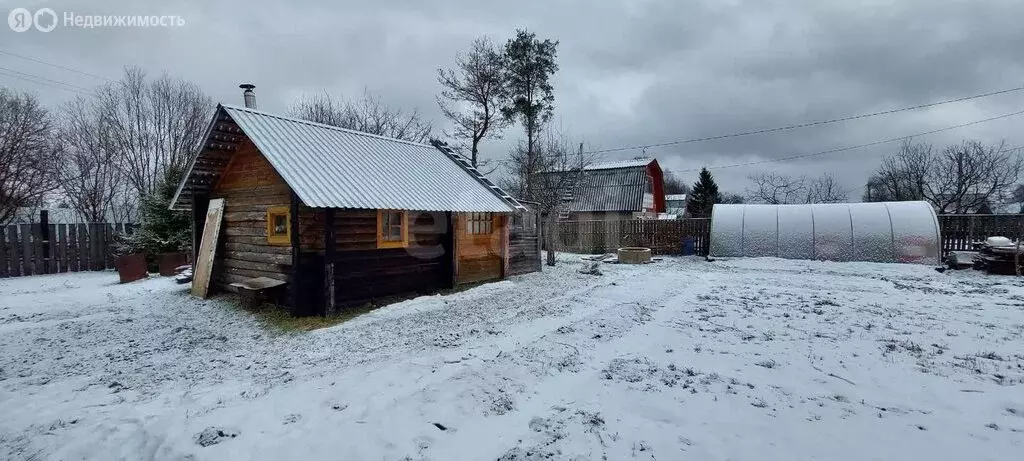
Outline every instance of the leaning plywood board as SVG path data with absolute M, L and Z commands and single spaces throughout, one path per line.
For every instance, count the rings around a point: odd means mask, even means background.
M 196 268 L 192 285 L 192 294 L 202 298 L 207 298 L 210 280 L 223 216 L 224 204 L 224 199 L 211 199 L 209 204 L 199 250 L 196 255 Z

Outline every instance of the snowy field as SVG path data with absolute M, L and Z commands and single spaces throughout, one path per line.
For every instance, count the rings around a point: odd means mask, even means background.
M 1024 283 L 1011 277 L 992 277 L 970 271 L 938 274 L 931 267 L 760 259 L 707 262 L 673 257 L 647 266 L 604 265 L 604 276 L 578 275 L 578 257 L 565 256 L 559 267 L 447 296 L 424 297 L 386 307 L 333 328 L 306 333 L 275 333 L 223 300 L 198 301 L 167 278 L 117 286 L 115 273 L 85 273 L 0 280 L 0 459 L 259 460 L 457 460 L 622 459 L 661 460 L 1024 460 Z

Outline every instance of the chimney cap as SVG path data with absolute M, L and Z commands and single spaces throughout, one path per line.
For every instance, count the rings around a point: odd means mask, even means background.
M 239 85 L 239 87 L 240 89 L 251 90 L 255 88 L 255 85 L 250 83 L 246 83 Z

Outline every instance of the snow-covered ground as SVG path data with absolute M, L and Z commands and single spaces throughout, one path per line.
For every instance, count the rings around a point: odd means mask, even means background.
M 1012 277 L 990 277 L 971 271 L 939 273 L 924 266 L 816 262 L 761 259 L 708 262 L 674 257 L 646 266 L 604 265 L 602 277 L 578 274 L 578 257 L 564 256 L 559 267 L 447 296 L 423 297 L 386 307 L 333 328 L 306 333 L 273 332 L 224 300 L 196 301 L 168 278 L 118 285 L 112 272 L 0 279 L 0 459 L 203 460 L 251 459 L 500 460 L 568 459 L 831 460 L 902 459 L 998 460 L 1021 459 L 1024 442 L 1024 284 Z

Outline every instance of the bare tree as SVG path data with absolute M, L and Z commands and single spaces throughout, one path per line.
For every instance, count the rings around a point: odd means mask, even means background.
M 454 129 L 450 136 L 464 140 L 470 152 L 470 159 L 474 167 L 478 167 L 479 145 L 483 139 L 500 137 L 501 130 L 508 126 L 510 121 L 501 115 L 500 108 L 504 91 L 503 58 L 489 39 L 482 37 L 474 40 L 468 53 L 456 56 L 456 69 L 438 69 L 438 81 L 444 88 L 437 99 L 442 112 L 454 125 Z
M 965 213 L 981 209 L 1006 200 L 1018 178 L 1022 167 L 1022 157 L 1007 150 L 1004 143 L 986 146 L 976 141 L 965 141 L 959 145 L 947 146 L 931 165 L 924 183 L 924 196 L 942 212 Z
M 53 145 L 51 141 L 52 123 L 48 113 L 34 96 L 26 93 L 19 94 L 0 87 L 0 223 L 5 223 L 15 216 L 19 208 L 38 205 L 46 194 L 57 188 L 54 172 L 56 165 Z
M 664 194 L 688 194 L 690 191 L 690 187 L 672 171 L 666 168 L 663 173 L 664 187 Z
M 801 204 L 824 203 L 838 203 L 847 201 L 847 194 L 843 191 L 833 175 L 825 174 L 816 178 L 809 178 L 805 176 L 799 176 L 795 177 L 773 173 L 761 173 L 748 177 L 754 184 L 753 188 L 747 190 L 747 197 L 754 202 L 773 204 Z
M 941 213 L 964 213 L 986 209 L 993 204 L 1005 202 L 1012 192 L 1024 165 L 1019 154 L 1005 148 L 1005 144 L 985 145 L 976 141 L 965 141 L 957 145 L 947 146 L 940 153 L 927 144 L 914 144 L 907 140 L 895 155 L 886 158 L 877 172 L 868 182 L 866 195 L 871 199 L 894 200 L 927 200 Z
M 205 131 L 213 105 L 211 100 L 194 84 L 165 75 L 155 81 L 147 81 L 145 72 L 138 68 L 127 68 L 122 80 L 98 89 L 104 120 L 109 127 L 109 142 L 117 153 L 117 166 L 137 195 L 142 196 L 152 192 L 163 177 L 168 168 L 184 168 L 197 148 Z
M 828 173 L 808 181 L 807 186 L 806 197 L 804 203 L 842 203 L 848 200 L 847 192 L 843 191 L 841 186 L 832 174 Z
M 745 199 L 743 195 L 739 194 L 731 193 L 724 193 L 720 195 L 722 195 L 722 200 L 718 203 L 727 204 L 741 204 L 745 203 Z
M 104 222 L 112 218 L 115 209 L 123 214 L 121 198 L 129 192 L 118 168 L 118 153 L 111 138 L 111 128 L 102 106 L 91 100 L 80 97 L 64 106 L 58 129 L 59 155 L 63 166 L 56 171 L 66 203 L 88 222 Z
M 536 150 L 533 154 L 522 142 L 512 151 L 506 164 L 511 174 L 502 181 L 504 187 L 519 197 L 538 203 L 539 210 L 546 218 L 545 246 L 547 250 L 546 263 L 550 266 L 555 266 L 555 243 L 557 239 L 557 218 L 563 204 L 563 198 L 566 190 L 572 188 L 579 179 L 584 169 L 594 162 L 594 154 L 585 152 L 581 142 L 578 149 L 574 149 L 566 135 L 556 130 L 544 130 L 545 135 L 532 147 Z
M 806 177 L 794 177 L 772 173 L 760 173 L 747 177 L 754 184 L 753 188 L 747 190 L 747 196 L 751 201 L 772 204 L 783 204 L 802 203 L 806 196 Z
M 866 188 L 865 200 L 870 201 L 893 201 L 924 200 L 924 185 L 928 171 L 932 168 L 935 158 L 932 146 L 924 143 L 916 144 L 907 139 L 901 145 L 897 154 L 885 158 L 879 170 L 870 178 Z
M 432 131 L 432 125 L 421 117 L 418 111 L 409 112 L 387 106 L 380 96 L 364 92 L 363 97 L 357 100 L 337 100 L 326 94 L 303 97 L 294 103 L 289 111 L 292 116 L 315 122 L 387 137 L 415 142 L 424 142 L 430 139 Z
M 1019 184 L 1013 188 L 1009 202 L 1017 205 L 1017 213 L 1024 214 L 1024 184 Z

